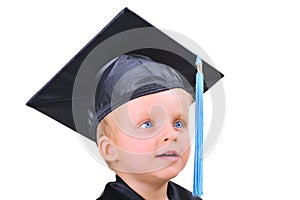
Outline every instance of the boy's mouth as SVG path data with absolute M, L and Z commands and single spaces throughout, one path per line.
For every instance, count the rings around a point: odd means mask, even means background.
M 179 154 L 175 151 L 167 151 L 163 153 L 155 156 L 157 157 L 156 158 L 168 159 L 175 160 L 173 159 L 177 159 L 179 158 Z

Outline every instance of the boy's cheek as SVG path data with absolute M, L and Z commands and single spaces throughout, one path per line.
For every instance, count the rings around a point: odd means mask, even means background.
M 182 160 L 184 162 L 184 166 L 186 164 L 190 155 L 190 153 L 191 147 L 189 146 L 186 148 L 185 148 L 183 152 L 180 156 Z
M 118 138 L 115 143 L 116 147 L 126 152 L 135 154 L 139 154 L 144 153 L 142 154 L 149 153 L 154 153 L 156 149 L 155 150 L 155 145 L 153 141 L 148 139 L 141 139 L 133 138 L 128 136 L 124 136 Z
M 191 143 L 190 134 L 189 136 L 188 132 L 183 132 L 185 133 L 178 134 L 178 140 L 180 147 L 182 151 L 190 149 Z
M 131 153 L 126 151 L 120 150 L 118 153 L 118 158 L 117 162 L 113 163 L 113 166 L 112 166 L 115 170 L 132 173 L 142 173 L 154 171 L 162 167 L 160 163 L 155 162 L 154 154 L 150 153 L 144 153 L 140 154 L 136 153 Z

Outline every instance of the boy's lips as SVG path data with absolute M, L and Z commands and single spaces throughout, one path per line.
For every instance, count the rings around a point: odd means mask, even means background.
M 179 154 L 176 152 L 178 151 L 172 150 L 168 151 L 167 151 L 161 154 L 154 156 L 157 158 L 159 158 L 165 160 L 171 160 L 173 161 L 179 159 Z

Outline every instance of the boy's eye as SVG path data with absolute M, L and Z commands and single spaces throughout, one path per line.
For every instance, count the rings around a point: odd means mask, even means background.
M 182 128 L 183 126 L 182 122 L 180 121 L 176 121 L 175 123 L 175 127 L 178 128 Z
M 153 125 L 151 121 L 147 121 L 145 122 L 139 127 L 144 128 L 149 128 L 153 127 Z

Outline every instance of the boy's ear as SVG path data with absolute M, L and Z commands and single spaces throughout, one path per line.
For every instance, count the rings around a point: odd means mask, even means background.
M 101 136 L 98 140 L 98 149 L 103 159 L 110 162 L 118 160 L 117 159 L 117 155 L 113 145 L 108 137 L 104 136 Z

